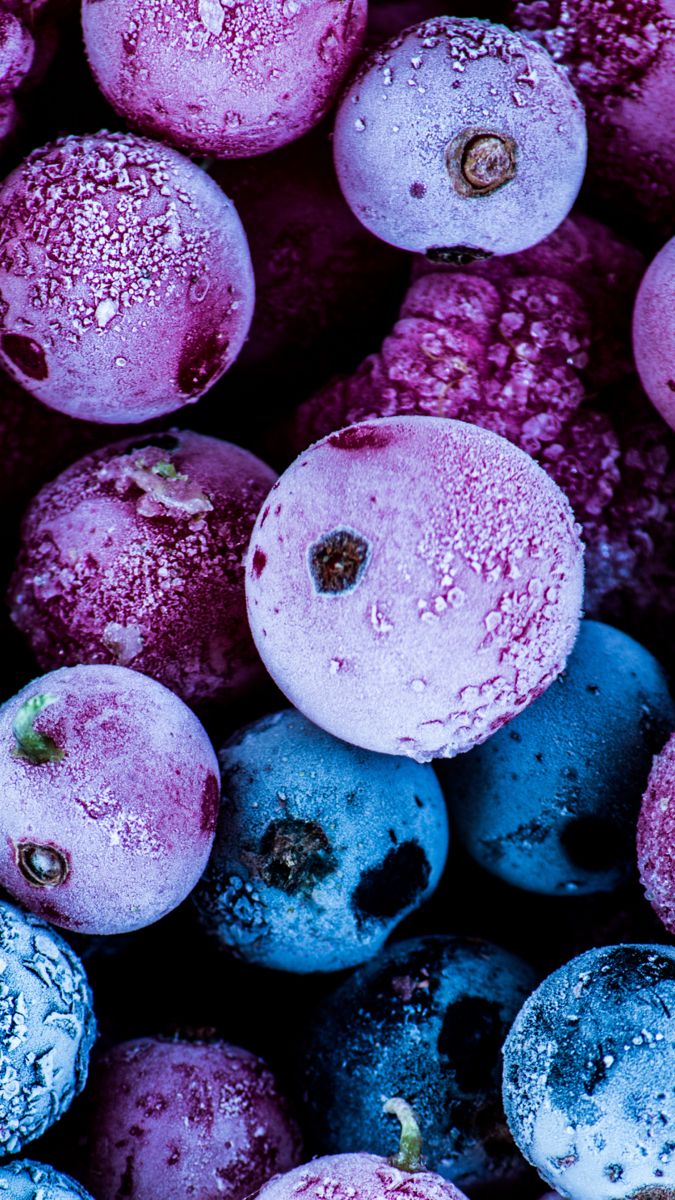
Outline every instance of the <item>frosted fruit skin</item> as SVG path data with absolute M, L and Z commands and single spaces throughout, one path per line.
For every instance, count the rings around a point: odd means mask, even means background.
M 643 800 L 637 830 L 637 849 L 640 877 L 647 898 L 669 932 L 675 932 L 675 856 L 673 852 L 674 841 L 675 783 L 675 733 L 654 761 Z
M 82 965 L 69 946 L 45 922 L 0 899 L 0 961 L 3 967 L 0 994 L 0 1045 L 3 1067 L 3 1087 L 0 1093 L 0 1156 L 19 1153 L 25 1144 L 40 1136 L 62 1115 L 85 1086 L 89 1057 L 96 1033 L 91 994 Z M 2 1173 L 15 1167 L 0 1167 L 0 1196 L 3 1192 Z
M 261 1189 L 258 1200 L 294 1200 L 300 1194 L 308 1200 L 323 1200 L 328 1195 L 353 1197 L 357 1200 L 386 1200 L 389 1196 L 398 1199 L 403 1196 L 408 1200 L 466 1200 L 464 1194 L 450 1182 L 429 1171 L 408 1172 L 399 1170 L 384 1159 L 374 1154 L 354 1153 L 319 1157 L 285 1175 L 274 1178 Z
M 637 368 L 645 391 L 666 422 L 675 430 L 675 237 L 662 248 L 650 265 L 643 279 L 636 299 L 633 323 L 633 346 Z
M 332 734 L 363 748 L 425 760 L 453 755 L 480 743 L 549 685 L 562 668 L 577 633 L 583 580 L 582 551 L 569 505 L 557 488 L 529 457 L 494 434 L 460 422 L 418 416 L 394 418 L 353 426 L 318 443 L 298 458 L 275 485 L 256 522 L 246 564 L 247 606 L 254 639 L 273 680 L 304 715 Z M 313 564 L 334 533 L 355 537 L 365 556 L 355 585 L 337 593 L 321 592 Z
M 51 1167 L 29 1160 L 15 1160 L 0 1166 L 0 1196 L 13 1200 L 92 1200 L 90 1194 L 73 1179 Z
M 0 186 L 0 220 L 5 235 L 0 253 L 0 362 L 33 396 L 68 415 L 104 423 L 135 423 L 165 414 L 197 400 L 234 361 L 247 333 L 253 312 L 254 280 L 245 233 L 233 205 L 204 171 L 171 149 L 127 133 L 67 137 L 32 153 Z
M 672 1129 L 675 1106 L 672 1087 L 674 1061 L 675 949 L 664 945 L 618 945 L 587 951 L 550 975 L 531 996 L 518 1014 L 504 1045 L 504 1104 L 509 1126 L 519 1148 L 549 1184 L 571 1200 L 620 1200 L 630 1196 L 668 1196 L 675 1183 Z
M 371 54 L 343 96 L 337 115 L 334 139 L 335 164 L 342 189 L 355 214 L 372 232 L 400 248 L 435 255 L 442 251 L 507 254 L 524 249 L 547 236 L 567 215 L 579 190 L 585 168 L 586 140 L 583 110 L 565 76 L 543 49 L 505 28 L 478 20 L 442 17 L 416 25 Z M 445 159 L 447 150 L 466 130 L 487 130 L 515 141 L 516 176 L 489 193 L 468 196 L 458 191 Z
M 317 1011 L 312 1021 L 300 1063 L 308 1129 L 318 1152 L 329 1154 L 361 1150 L 390 1155 L 398 1149 L 400 1130 L 382 1111 L 382 1097 L 405 1096 L 417 1115 L 423 1140 L 425 1166 L 467 1190 L 519 1180 L 526 1167 L 507 1134 L 500 1098 L 500 1048 L 517 1011 L 536 984 L 536 975 L 522 959 L 479 939 L 450 936 L 427 936 L 394 944 L 347 979 Z
M 219 752 L 223 795 L 214 850 L 194 897 L 203 926 L 244 960 L 268 967 L 299 972 L 339 970 L 359 964 L 378 952 L 395 926 L 430 895 L 438 884 L 447 855 L 448 829 L 444 799 L 432 768 L 390 756 L 376 755 L 337 741 L 292 709 L 262 719 L 236 733 Z
M 361 43 L 366 22 L 367 0 L 249 0 L 244 4 L 221 5 L 218 0 L 177 0 L 169 6 L 158 0 L 83 0 L 82 13 L 85 44 L 91 68 L 108 101 L 134 126 L 192 153 L 238 158 L 265 153 L 300 136 L 320 121 L 331 105 Z
M 245 1200 L 275 1173 L 293 1168 L 301 1158 L 300 1135 L 271 1073 L 260 1058 L 242 1049 L 220 1042 L 206 1044 L 145 1038 L 115 1046 L 93 1064 L 86 1114 L 82 1113 L 85 1137 L 79 1172 L 98 1200 L 114 1200 L 122 1194 L 130 1200 L 209 1200 L 216 1195 L 227 1200 Z
M 81 459 L 40 491 L 24 517 L 21 548 L 11 588 L 12 618 L 26 635 L 42 668 L 86 662 L 109 662 L 150 674 L 196 707 L 237 698 L 260 682 L 264 674 L 246 625 L 243 559 L 257 512 L 276 477 L 271 469 L 246 451 L 228 443 L 187 431 L 173 431 L 114 444 Z
M 9 11 L 3 10 L 0 14 L 0 98 L 6 98 L 19 86 L 31 67 L 35 50 L 34 41 L 28 29 L 18 16 Z
M 616 889 L 632 872 L 635 823 L 652 759 L 675 726 L 675 707 L 668 691 L 666 676 L 651 654 L 621 631 L 593 621 L 582 621 L 577 641 L 564 671 L 545 694 L 480 747 L 442 767 L 442 778 L 459 837 L 471 854 L 484 868 L 515 886 L 546 894 L 585 894 Z
M 57 925 L 83 933 L 122 933 L 149 925 L 178 905 L 193 888 L 206 865 L 214 836 L 219 798 L 218 760 L 198 719 L 173 693 L 147 677 L 117 666 L 80 666 L 58 670 L 31 682 L 0 709 L 0 790 L 7 799 L 3 811 L 3 840 L 0 846 L 0 883 L 18 902 Z M 34 728 L 65 752 L 59 761 L 36 762 L 18 754 L 14 726 L 23 704 L 34 696 L 47 696 L 50 700 L 34 720 Z M 21 867 L 20 847 L 36 845 L 57 853 L 66 865 L 65 878 L 48 886 L 32 882 Z

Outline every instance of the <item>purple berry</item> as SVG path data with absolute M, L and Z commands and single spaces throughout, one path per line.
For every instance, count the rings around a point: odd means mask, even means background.
M 637 829 L 637 849 L 640 874 L 646 897 L 669 932 L 675 932 L 675 855 L 674 851 L 675 811 L 675 732 L 667 744 L 654 760 L 643 802 Z
M 264 153 L 297 138 L 320 121 L 331 105 L 362 41 L 366 15 L 366 0 L 258 0 L 221 4 L 219 0 L 174 0 L 169 6 L 161 0 L 83 0 L 82 17 L 88 59 L 101 89 L 114 108 L 134 126 L 190 152 L 236 158 Z
M 143 1038 L 113 1047 L 93 1065 L 86 1109 L 82 1111 L 85 1140 L 78 1171 L 98 1200 L 213 1200 L 242 1200 L 253 1195 L 273 1175 L 290 1169 L 300 1161 L 300 1135 L 270 1071 L 256 1055 L 222 1042 L 206 1043 Z
M 216 439 L 182 430 L 118 443 L 81 459 L 38 493 L 24 520 L 21 549 L 11 591 L 13 620 L 27 636 L 42 668 L 85 662 L 105 662 L 127 666 L 155 677 L 194 706 L 231 701 L 261 682 L 263 672 L 246 626 L 243 560 L 255 517 L 276 476 L 271 469 L 246 451 Z
M 666 422 L 675 430 L 675 237 L 664 246 L 650 265 L 641 283 L 635 306 L 633 328 L 633 346 L 637 368 L 645 391 Z
M 196 401 L 234 361 L 247 333 L 253 309 L 254 283 L 246 238 L 235 209 L 206 173 L 174 151 L 127 133 L 67 137 L 33 153 L 0 185 L 0 220 L 4 236 L 0 252 L 0 363 L 28 390 L 47 405 L 67 414 L 108 424 L 140 422 Z
M 565 76 L 543 49 L 505 28 L 479 20 L 442 17 L 411 28 L 370 55 L 345 93 L 336 118 L 334 145 L 337 173 L 348 203 L 367 228 L 394 245 L 426 254 L 432 261 L 461 261 L 522 250 L 547 236 L 567 215 L 579 190 L 585 167 L 586 140 L 583 110 Z
M 32 682 L 0 709 L 0 794 L 4 795 L 3 838 L 0 848 L 0 885 L 28 909 L 63 927 L 85 933 L 121 933 L 148 925 L 176 907 L 190 893 L 206 866 L 215 831 L 219 800 L 219 772 L 216 756 L 199 721 L 178 698 L 155 681 L 125 668 L 112 666 L 79 666 L 55 671 Z
M 0 14 L 0 98 L 7 98 L 17 88 L 27 74 L 32 64 L 35 48 L 32 36 L 23 21 L 11 11 L 3 10 Z
M 364 748 L 426 760 L 451 756 L 482 741 L 546 688 L 563 667 L 577 632 L 582 585 L 581 548 L 569 505 L 560 491 L 529 457 L 489 431 L 443 418 L 403 417 L 355 425 L 314 445 L 280 477 L 259 517 L 251 539 L 246 575 L 249 618 L 258 649 L 275 682 L 308 718 L 331 733 Z

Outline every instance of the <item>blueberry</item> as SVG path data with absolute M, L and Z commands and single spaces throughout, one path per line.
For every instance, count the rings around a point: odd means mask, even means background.
M 90 1194 L 72 1178 L 57 1171 L 53 1168 L 30 1160 L 15 1160 L 0 1166 L 0 1196 L 6 1200 L 92 1200 Z

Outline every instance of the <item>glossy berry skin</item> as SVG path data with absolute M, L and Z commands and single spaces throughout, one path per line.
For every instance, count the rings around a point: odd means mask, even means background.
M 221 1042 L 205 1043 L 144 1038 L 115 1046 L 93 1064 L 86 1111 L 82 1110 L 83 1147 L 77 1169 L 98 1200 L 185 1200 L 210 1200 L 217 1196 L 229 1200 L 245 1200 L 275 1173 L 289 1170 L 301 1160 L 300 1134 L 272 1075 L 261 1059 L 246 1051 Z
M 323 117 L 331 105 L 362 41 L 367 11 L 366 0 L 249 0 L 244 4 L 221 5 L 218 0 L 177 0 L 169 6 L 158 0 L 83 0 L 82 13 L 84 37 L 90 65 L 106 98 L 130 124 L 191 153 L 238 158 L 265 153 L 302 135 Z
M 255 517 L 276 475 L 249 452 L 219 440 L 183 430 L 117 442 L 80 460 L 41 490 L 25 516 L 19 557 L 11 587 L 12 617 L 26 635 L 42 668 L 96 661 L 127 666 L 154 677 L 196 707 L 234 700 L 260 682 L 263 672 L 246 626 L 243 578 L 243 560 Z
M 42 1135 L 64 1113 L 86 1084 L 89 1056 L 97 1033 L 91 994 L 82 965 L 69 946 L 45 922 L 0 899 L 0 957 L 3 967 L 0 994 L 0 1053 L 2 1057 L 3 1085 L 0 1094 L 0 1157 L 19 1153 L 25 1144 Z M 2 1173 L 15 1168 L 0 1167 L 0 1196 L 3 1192 Z M 10 1189 L 10 1196 L 23 1198 L 23 1192 Z
M 30 1160 L 15 1160 L 0 1166 L 0 1196 L 5 1200 L 92 1200 L 90 1194 L 72 1178 L 57 1171 L 53 1168 Z
M 435 261 L 458 261 L 521 250 L 543 239 L 566 217 L 578 192 L 585 168 L 586 138 L 583 110 L 564 74 L 540 47 L 500 26 L 476 19 L 441 17 L 414 26 L 370 54 L 343 96 L 336 119 L 334 147 L 336 169 L 345 197 L 358 218 L 376 235 L 398 247 L 426 254 Z
M 194 887 L 206 864 L 214 836 L 219 798 L 219 774 L 216 756 L 199 721 L 176 696 L 147 676 L 116 666 L 80 666 L 58 670 L 33 681 L 0 709 L 0 789 L 6 798 L 3 810 L 3 841 L 0 847 L 0 884 L 20 903 L 58 925 L 83 933 L 122 933 L 150 924 L 178 905 Z
M 356 1200 L 398 1200 L 402 1195 L 408 1200 L 466 1200 L 465 1196 L 454 1184 L 427 1170 L 422 1170 L 411 1173 L 398 1169 L 385 1159 L 374 1154 L 353 1153 L 320 1157 L 284 1175 L 276 1177 L 264 1186 L 259 1194 L 259 1200 L 293 1200 L 300 1194 L 308 1200 L 323 1200 L 326 1195 L 349 1196 Z
M 636 299 L 633 323 L 633 346 L 637 368 L 644 388 L 652 402 L 666 422 L 675 430 L 675 237 L 662 248 L 650 265 L 643 279 Z
M 589 893 L 614 889 L 632 874 L 635 825 L 653 754 L 660 750 L 675 725 L 675 709 L 663 670 L 649 652 L 617 629 L 592 621 L 582 621 L 579 636 L 563 673 L 540 698 L 480 747 L 442 767 L 444 784 L 458 834 L 471 855 L 485 868 L 515 886 L 546 894 Z
M 521 1151 L 550 1185 L 572 1200 L 621 1200 L 625 1197 L 666 1198 L 675 1184 L 672 1126 L 675 1115 L 672 1081 L 675 1062 L 675 949 L 664 945 L 618 945 L 589 950 L 550 975 L 524 1004 L 504 1044 L 504 1106 L 511 1131 Z
M 234 361 L 248 331 L 253 310 L 254 282 L 246 237 L 234 207 L 204 171 L 174 151 L 129 133 L 69 136 L 32 153 L 0 186 L 0 220 L 4 233 L 0 257 L 0 364 L 38 399 L 68 415 L 104 423 L 134 423 L 165 414 L 197 400 Z
M 557 488 L 531 459 L 504 440 L 477 427 L 440 418 L 400 417 L 353 426 L 316 444 L 290 467 L 275 486 L 256 523 L 247 560 L 246 581 L 249 621 L 261 656 L 276 683 L 305 716 L 334 735 L 365 748 L 425 760 L 453 755 L 481 742 L 542 691 L 561 670 L 577 632 L 582 583 L 581 549 L 569 506 Z
M 382 1097 L 406 1096 L 416 1115 L 421 1129 L 425 1166 L 466 1189 L 518 1179 L 524 1166 L 505 1129 L 499 1096 L 501 1044 L 515 1015 L 535 984 L 536 976 L 522 960 L 483 941 L 453 937 L 429 936 L 396 944 L 352 975 L 316 1013 L 303 1051 L 302 1066 L 307 1127 L 319 1152 L 340 1153 L 362 1150 L 390 1155 L 397 1149 L 398 1134 L 393 1121 L 382 1113 Z
M 431 767 L 358 749 L 330 736 L 294 710 L 286 710 L 260 720 L 235 734 L 220 752 L 222 801 L 215 844 L 208 867 L 194 895 L 203 926 L 244 960 L 268 967 L 299 972 L 339 970 L 357 965 L 377 952 L 396 925 L 434 891 L 444 867 L 449 840 L 444 798 Z
M 654 761 L 643 800 L 637 830 L 637 853 L 641 880 L 647 898 L 670 933 L 675 931 L 675 858 L 673 852 L 673 814 L 675 810 L 675 733 Z M 675 721 L 671 721 L 671 729 L 675 727 Z

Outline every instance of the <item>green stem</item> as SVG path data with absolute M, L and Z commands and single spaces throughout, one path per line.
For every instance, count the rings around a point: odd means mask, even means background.
M 48 735 L 40 733 L 33 724 L 44 708 L 58 700 L 58 696 L 42 693 L 31 697 L 22 704 L 17 713 L 13 723 L 13 732 L 17 744 L 13 751 L 14 756 L 36 764 L 52 763 L 62 761 L 66 753 Z
M 388 1115 L 395 1116 L 401 1124 L 401 1137 L 399 1150 L 390 1160 L 391 1164 L 401 1170 L 413 1173 L 422 1169 L 422 1138 L 420 1128 L 412 1107 L 403 1098 L 393 1098 L 385 1101 L 383 1108 L 383 1112 Z

